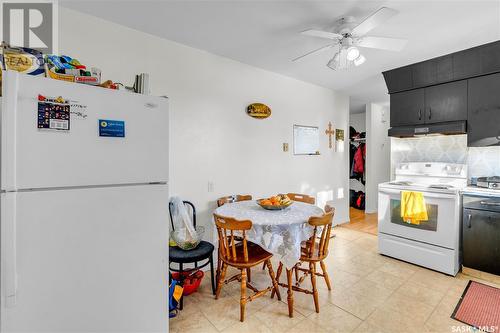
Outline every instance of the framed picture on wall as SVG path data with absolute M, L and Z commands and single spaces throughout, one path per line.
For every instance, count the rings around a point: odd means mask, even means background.
M 294 151 L 294 155 L 319 155 L 319 127 L 315 126 L 293 125 Z

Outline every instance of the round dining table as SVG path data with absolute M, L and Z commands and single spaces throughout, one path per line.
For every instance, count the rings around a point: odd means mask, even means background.
M 299 261 L 301 253 L 301 242 L 308 240 L 312 235 L 313 229 L 308 223 L 309 217 L 314 216 L 319 216 L 323 214 L 323 210 L 317 206 L 301 202 L 296 201 L 288 207 L 282 210 L 267 210 L 261 207 L 253 200 L 248 200 L 224 204 L 215 210 L 216 214 L 226 217 L 230 217 L 239 220 L 248 220 L 252 221 L 252 228 L 247 233 L 247 239 L 252 242 L 260 246 L 272 254 L 284 264 L 287 268 L 291 268 Z

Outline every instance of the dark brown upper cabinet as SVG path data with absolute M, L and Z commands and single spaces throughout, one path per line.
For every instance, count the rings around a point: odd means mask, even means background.
M 390 94 L 407 90 L 416 89 L 449 82 L 500 72 L 500 41 L 496 41 L 491 43 L 439 57 L 427 60 L 422 62 L 383 72 L 387 87 Z
M 413 136 L 412 127 L 434 129 L 448 126 L 442 133 L 467 133 L 468 146 L 500 146 L 500 41 L 494 42 L 411 65 L 391 70 L 383 73 L 390 94 L 391 130 L 393 136 Z
M 436 84 L 450 81 L 453 79 L 452 72 L 453 64 L 451 56 L 444 56 L 415 64 L 411 66 L 412 68 L 413 88 L 424 87 Z
M 436 80 L 436 61 L 432 60 L 433 61 L 426 61 L 415 64 L 411 66 L 412 68 L 413 87 L 424 87 L 430 85 L 435 84 Z
M 467 120 L 467 80 L 463 80 L 432 86 L 425 88 L 425 119 L 426 123 L 432 123 L 452 121 Z
M 453 78 L 453 57 L 450 55 L 446 55 L 448 56 L 443 56 L 435 59 L 436 63 L 436 83 L 443 83 L 451 81 Z
M 425 108 L 424 89 L 416 89 L 392 94 L 390 96 L 390 124 L 392 127 L 409 125 L 424 124 L 425 122 Z
M 481 74 L 480 54 L 480 50 L 479 46 L 474 48 L 465 50 L 453 54 L 453 79 L 456 80 L 467 78 L 479 75 Z
M 462 80 L 428 87 L 395 93 L 390 95 L 390 123 L 391 127 L 404 126 L 410 126 L 462 120 L 467 120 L 467 80 Z
M 495 42 L 497 43 L 492 43 L 484 45 L 480 50 L 480 54 L 481 72 L 484 74 L 488 74 L 498 72 L 500 71 L 500 42 Z
M 480 77 L 474 78 L 468 80 L 468 125 L 467 136 L 468 146 L 500 146 L 500 73 Z
M 394 91 L 401 91 L 408 90 L 413 88 L 412 73 L 412 66 L 406 66 L 394 70 L 388 71 L 383 73 L 389 92 Z

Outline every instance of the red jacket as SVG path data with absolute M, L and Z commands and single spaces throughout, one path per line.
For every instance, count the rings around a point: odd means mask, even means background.
M 354 157 L 354 164 L 353 171 L 360 174 L 364 173 L 364 158 L 366 151 L 365 145 L 360 145 L 356 151 Z

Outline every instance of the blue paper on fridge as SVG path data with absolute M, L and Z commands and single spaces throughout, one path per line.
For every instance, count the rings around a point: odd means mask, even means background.
M 113 120 L 99 119 L 99 136 L 104 137 L 125 137 L 125 121 Z

